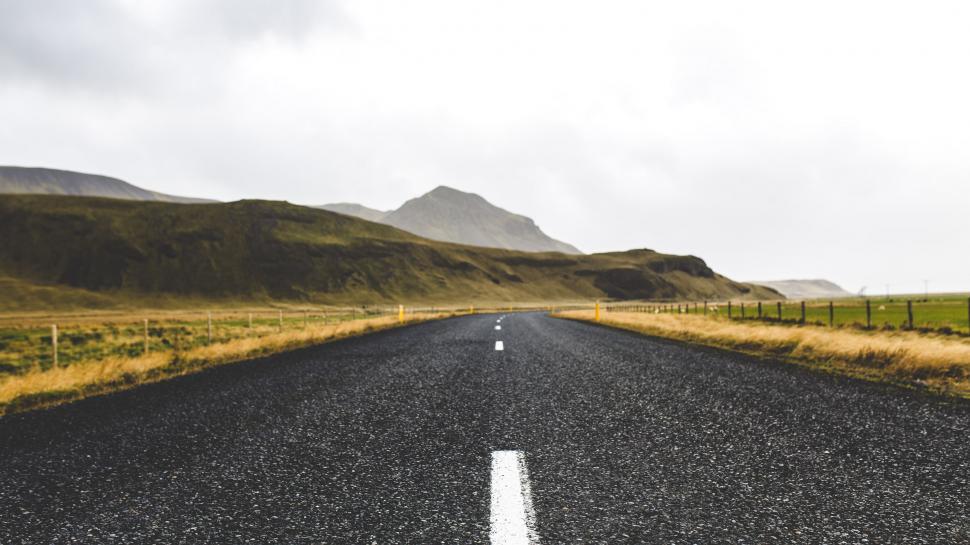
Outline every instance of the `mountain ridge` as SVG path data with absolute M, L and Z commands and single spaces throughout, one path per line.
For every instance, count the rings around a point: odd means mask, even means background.
M 791 279 L 789 280 L 767 281 L 751 281 L 750 284 L 768 287 L 782 293 L 786 298 L 801 299 L 837 298 L 854 296 L 854 295 L 831 281 L 823 279 Z
M 133 200 L 182 203 L 189 204 L 196 203 L 217 202 L 211 200 L 171 195 L 142 188 L 120 179 L 102 175 L 65 170 L 40 167 L 0 166 L 0 194 L 44 194 L 99 197 Z

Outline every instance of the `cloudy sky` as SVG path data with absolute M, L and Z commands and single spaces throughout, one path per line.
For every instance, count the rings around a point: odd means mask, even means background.
M 970 290 L 970 3 L 962 1 L 664 2 L 464 1 L 162 0 L 3 0 L 0 4 L 0 164 L 53 167 L 112 175 L 158 191 L 219 199 L 266 198 L 309 204 L 350 200 L 386 210 L 442 184 L 481 194 L 499 206 L 532 217 L 549 234 L 591 252 L 642 247 L 701 256 L 717 270 L 740 280 L 827 277 L 854 291 L 922 291 L 925 278 L 933 290 Z

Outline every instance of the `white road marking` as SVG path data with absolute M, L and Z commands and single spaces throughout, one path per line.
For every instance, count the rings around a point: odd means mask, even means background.
M 531 490 L 523 453 L 519 451 L 493 451 L 491 462 L 491 494 L 490 541 L 492 545 L 537 545 L 539 540 L 535 530 L 535 518 L 531 498 Z
M 503 351 L 504 349 L 504 345 L 503 341 L 496 341 L 495 348 L 496 351 Z
M 501 330 L 501 325 L 496 325 L 495 328 L 495 330 Z

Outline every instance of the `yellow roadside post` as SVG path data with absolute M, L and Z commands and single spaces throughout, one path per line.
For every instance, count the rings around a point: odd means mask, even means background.
M 599 322 L 601 318 L 600 309 L 600 305 L 599 301 L 596 301 L 595 306 L 595 322 Z
M 398 315 L 399 323 L 404 323 L 405 319 L 404 307 L 403 305 L 399 305 L 399 311 Z

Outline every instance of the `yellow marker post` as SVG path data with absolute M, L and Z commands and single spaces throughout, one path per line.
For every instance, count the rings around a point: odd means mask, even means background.
M 470 314 L 474 314 L 475 310 L 474 312 L 474 306 L 472 306 L 474 305 L 470 306 Z
M 399 311 L 398 315 L 399 323 L 403 323 L 405 320 L 405 316 L 404 307 L 403 305 L 399 305 Z
M 595 322 L 599 322 L 601 318 L 600 309 L 600 304 L 598 300 L 595 304 Z

